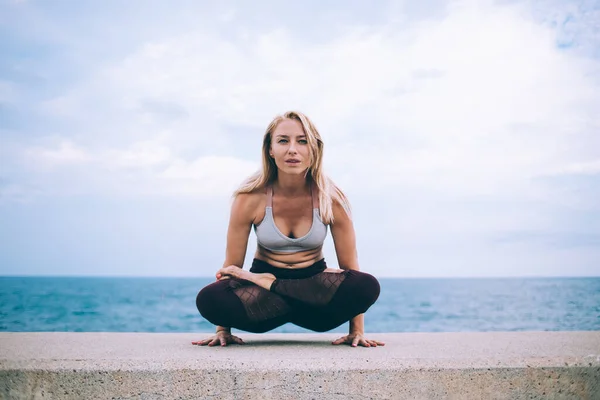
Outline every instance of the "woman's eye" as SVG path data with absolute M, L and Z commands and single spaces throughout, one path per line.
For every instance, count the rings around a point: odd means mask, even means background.
M 307 144 L 307 140 L 303 139 L 298 141 L 300 142 L 298 143 L 303 144 Z
M 285 143 L 288 141 L 285 139 L 280 139 L 279 138 L 278 143 Z

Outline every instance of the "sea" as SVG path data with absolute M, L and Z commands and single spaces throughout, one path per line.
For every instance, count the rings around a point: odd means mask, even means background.
M 600 277 L 594 278 L 485 278 L 411 279 L 380 278 L 381 292 L 378 300 L 365 315 L 365 331 L 373 333 L 384 332 L 453 332 L 476 331 L 567 331 L 600 330 Z M 44 277 L 0 277 L 0 331 L 67 332 L 213 332 L 215 327 L 200 316 L 195 305 L 195 298 L 201 288 L 212 282 L 214 278 L 156 278 Z M 287 323 L 272 333 L 304 333 L 309 331 Z M 344 332 L 348 329 L 346 324 L 331 332 Z

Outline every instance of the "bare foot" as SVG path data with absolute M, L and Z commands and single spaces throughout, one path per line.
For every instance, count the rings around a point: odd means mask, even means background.
M 253 280 L 250 280 L 255 284 L 268 290 L 270 290 L 271 287 L 276 278 L 273 274 L 267 273 L 262 273 L 258 274 L 254 273 L 249 273 L 253 276 Z
M 225 279 L 232 277 L 249 281 L 259 286 L 269 290 L 272 284 L 276 279 L 274 275 L 267 273 L 263 273 L 259 274 L 244 270 L 236 266 L 232 265 L 227 267 L 222 268 L 217 272 L 216 276 L 218 280 Z

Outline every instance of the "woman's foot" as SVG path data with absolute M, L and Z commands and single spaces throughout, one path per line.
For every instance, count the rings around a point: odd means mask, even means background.
M 232 265 L 227 267 L 222 268 L 217 272 L 216 276 L 218 280 L 227 279 L 231 277 L 249 281 L 255 284 L 268 290 L 270 290 L 272 284 L 276 279 L 274 275 L 267 273 L 253 273 L 249 271 L 244 270 L 236 266 Z

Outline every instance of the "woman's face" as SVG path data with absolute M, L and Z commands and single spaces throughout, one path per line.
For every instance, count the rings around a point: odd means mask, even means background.
M 304 173 L 310 166 L 310 152 L 306 136 L 299 121 L 290 119 L 285 119 L 280 122 L 272 133 L 270 153 L 278 168 L 285 173 L 294 174 Z

